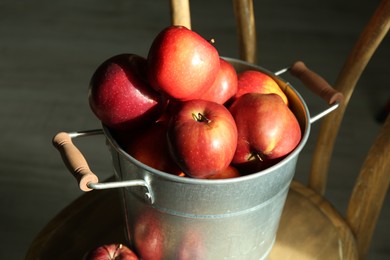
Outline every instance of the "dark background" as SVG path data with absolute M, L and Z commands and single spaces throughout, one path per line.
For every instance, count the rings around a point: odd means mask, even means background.
M 126 52 L 146 56 L 152 40 L 159 31 L 170 23 L 168 1 L 100 0 L 68 1 L 45 0 L 27 1 L 0 0 L 0 235 L 0 259 L 23 259 L 31 242 L 39 231 L 65 206 L 82 194 L 75 181 L 66 170 L 57 151 L 51 146 L 51 139 L 58 131 L 73 131 L 100 128 L 100 124 L 89 109 L 87 98 L 87 90 L 89 79 L 98 65 L 111 56 Z M 255 0 L 255 12 L 258 36 L 258 64 L 272 71 L 278 70 L 299 59 L 333 83 L 357 37 L 380 1 L 325 0 L 317 1 L 306 0 L 288 1 Z M 346 114 L 337 144 L 330 175 L 327 196 L 341 212 L 345 211 L 350 190 L 369 144 L 380 126 L 375 120 L 375 116 L 390 96 L 388 75 L 390 54 L 389 41 L 387 37 L 368 66 L 358 85 Z M 216 46 L 222 56 L 238 58 L 235 23 L 231 1 L 198 1 L 191 2 L 193 29 L 206 38 L 216 38 Z M 76 142 L 87 158 L 92 169 L 103 179 L 112 174 L 111 159 L 102 136 L 80 139 Z M 389 199 L 387 198 L 375 234 L 369 259 L 390 259 L 389 231 L 390 215 Z M 305 182 L 319 124 L 312 124 L 312 132 L 308 142 L 300 157 L 295 177 Z M 286 76 L 304 97 L 313 115 L 327 107 L 324 102 L 304 89 L 299 82 Z

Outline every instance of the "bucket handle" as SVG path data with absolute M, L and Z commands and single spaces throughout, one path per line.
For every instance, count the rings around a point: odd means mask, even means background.
M 139 179 L 137 180 L 132 180 L 117 182 L 113 182 L 99 183 L 97 175 L 92 172 L 85 158 L 79 149 L 74 144 L 71 139 L 85 136 L 98 135 L 103 134 L 103 129 L 98 129 L 96 130 L 92 130 L 76 132 L 60 132 L 54 136 L 52 141 L 54 145 L 60 153 L 64 163 L 68 169 L 76 179 L 81 190 L 86 192 L 94 189 L 99 190 L 104 189 L 119 188 L 133 186 L 143 186 L 146 190 L 144 199 L 153 204 L 153 198 L 150 185 L 147 181 Z
M 314 123 L 314 122 L 328 114 L 339 107 L 344 98 L 342 93 L 334 89 L 326 80 L 316 73 L 311 70 L 301 61 L 295 61 L 291 66 L 278 71 L 274 73 L 277 76 L 282 74 L 288 71 L 294 76 L 301 80 L 304 85 L 313 92 L 317 95 L 322 98 L 327 102 L 330 107 L 322 112 L 310 118 L 310 124 Z

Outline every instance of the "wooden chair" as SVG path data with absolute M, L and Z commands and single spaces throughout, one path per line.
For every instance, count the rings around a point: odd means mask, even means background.
M 336 111 L 325 117 L 322 121 L 316 147 L 314 152 L 308 187 L 293 180 L 279 229 L 277 242 L 269 259 L 303 259 L 302 252 L 309 259 L 318 258 L 321 252 L 327 252 L 326 259 L 336 259 L 327 254 L 332 251 L 342 259 L 364 259 L 367 255 L 372 235 L 390 182 L 390 142 L 389 117 L 368 153 L 357 180 L 350 199 L 345 218 L 323 197 L 326 188 L 327 176 L 334 146 L 344 114 L 356 85 L 368 62 L 387 33 L 390 26 L 390 1 L 382 0 L 345 62 L 344 66 L 340 72 L 334 87 L 343 94 L 344 100 Z M 255 20 L 252 0 L 233 0 L 233 4 L 236 18 L 241 59 L 253 63 L 257 61 Z M 172 0 L 172 23 L 191 27 L 188 1 Z M 325 244 L 333 244 L 329 250 L 325 249 Z
M 269 255 L 270 259 L 364 259 L 368 253 L 371 239 L 390 181 L 390 120 L 389 116 L 367 154 L 351 196 L 345 218 L 324 197 L 327 174 L 335 142 L 345 110 L 358 80 L 376 49 L 388 31 L 390 24 L 390 0 L 382 1 L 347 58 L 334 87 L 344 95 L 344 100 L 338 109 L 322 119 L 317 145 L 313 157 L 312 167 L 308 187 L 296 181 L 292 182 L 282 217 L 274 248 Z M 122 230 L 123 223 L 115 217 L 121 215 L 119 199 L 114 191 L 107 190 L 87 193 L 68 206 L 43 229 L 33 242 L 27 255 L 27 259 L 78 259 L 88 248 L 97 244 L 115 241 L 125 241 Z M 256 32 L 254 20 L 253 4 L 251 0 L 233 0 L 237 24 L 241 60 L 256 63 Z M 191 27 L 189 0 L 171 0 L 172 20 L 173 24 Z M 100 217 L 106 210 L 107 205 L 111 206 L 110 214 L 106 214 L 107 219 Z M 93 241 L 86 239 L 93 237 Z
M 280 225 L 276 244 L 268 259 L 365 259 L 368 253 L 372 236 L 390 181 L 390 115 L 386 121 L 369 151 L 358 176 L 350 198 L 345 219 L 324 197 L 329 166 L 335 142 L 343 117 L 351 96 L 359 79 L 367 64 L 390 28 L 390 1 L 383 0 L 380 4 L 349 55 L 346 60 L 344 66 L 340 72 L 334 87 L 344 95 L 344 100 L 336 111 L 325 117 L 322 121 L 316 147 L 314 152 L 308 187 L 294 181 L 291 186 Z M 247 29 L 253 25 L 253 4 L 249 1 L 234 1 L 236 17 L 239 29 L 241 58 L 250 62 L 256 61 L 256 39 L 254 35 L 254 29 Z
M 342 93 L 345 98 L 338 109 L 324 118 L 321 123 L 320 130 L 313 158 L 308 188 L 293 181 L 289 196 L 295 193 L 301 195 L 299 203 L 309 201 L 313 204 L 308 207 L 314 207 L 315 212 L 321 212 L 323 217 L 328 219 L 332 223 L 330 228 L 338 232 L 336 236 L 329 237 L 325 235 L 321 236 L 315 231 L 314 226 L 318 226 L 318 220 L 307 210 L 301 211 L 288 201 L 284 213 L 286 218 L 290 214 L 294 217 L 301 215 L 301 224 L 307 226 L 307 237 L 309 241 L 318 239 L 319 247 L 315 250 L 320 250 L 327 241 L 337 242 L 339 250 L 339 258 L 330 257 L 326 259 L 365 259 L 368 253 L 372 236 L 387 192 L 390 180 L 390 116 L 389 116 L 368 152 L 355 183 L 348 205 L 345 219 L 341 216 L 323 196 L 326 188 L 327 176 L 334 146 L 346 108 L 357 83 L 367 64 L 390 28 L 390 1 L 383 0 L 362 32 L 359 38 L 345 62 L 343 67 L 338 76 L 334 88 Z M 282 223 L 279 235 L 280 240 L 286 239 L 286 244 L 279 248 L 275 247 L 275 256 L 279 255 L 276 251 L 285 250 L 293 239 L 289 239 L 287 234 L 294 232 Z

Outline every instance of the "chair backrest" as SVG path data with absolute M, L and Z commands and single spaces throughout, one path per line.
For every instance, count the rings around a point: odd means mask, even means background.
M 316 145 L 314 152 L 309 180 L 309 187 L 322 195 L 325 193 L 329 167 L 340 126 L 350 99 L 358 81 L 371 58 L 389 30 L 390 24 L 390 1 L 386 0 L 382 0 L 363 31 L 345 62 L 342 69 L 339 74 L 334 87 L 344 95 L 344 100 L 337 110 L 322 119 Z M 374 230 L 390 183 L 390 116 L 388 116 L 386 121 L 368 153 L 357 178 L 348 204 L 346 218 L 356 238 L 359 256 L 362 260 L 366 258 Z
M 345 62 L 343 67 L 338 76 L 334 88 L 342 93 L 344 97 L 343 102 L 337 110 L 323 119 L 320 129 L 319 136 L 313 158 L 312 166 L 309 183 L 310 187 L 321 194 L 325 193 L 328 170 L 333 151 L 334 146 L 344 114 L 349 102 L 351 96 L 362 73 L 376 50 L 389 30 L 390 24 L 390 1 L 383 0 L 364 29 L 354 47 Z
M 257 47 L 256 32 L 254 12 L 253 4 L 253 0 L 233 0 L 233 5 L 235 17 L 237 25 L 237 31 L 240 55 L 240 59 L 252 63 L 256 63 L 257 59 Z M 180 25 L 185 26 L 190 29 L 191 27 L 191 22 L 190 7 L 189 0 L 170 0 L 171 8 L 171 21 L 172 25 Z
M 334 88 L 344 94 L 344 99 L 339 108 L 322 119 L 316 147 L 314 152 L 311 170 L 309 178 L 309 187 L 320 194 L 324 194 L 326 187 L 328 171 L 336 139 L 349 101 L 359 79 L 367 64 L 389 30 L 390 24 L 390 1 L 382 0 L 347 58 L 337 78 Z M 372 235 L 390 182 L 390 116 L 387 120 L 369 152 L 363 165 L 350 199 L 346 217 L 357 240 L 359 253 L 362 259 L 367 254 Z M 237 28 L 240 52 L 240 59 L 253 63 L 257 63 L 257 44 L 253 0 L 233 0 L 233 5 Z M 171 0 L 172 24 L 177 25 L 183 25 L 191 28 L 190 9 L 189 0 Z

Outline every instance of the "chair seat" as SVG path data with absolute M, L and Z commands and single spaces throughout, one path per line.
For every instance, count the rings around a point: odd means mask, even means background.
M 293 182 L 288 195 L 274 247 L 268 259 L 357 259 L 357 253 L 354 239 L 346 224 L 334 208 L 315 193 L 297 182 Z M 117 190 L 94 191 L 84 194 L 59 213 L 38 235 L 31 245 L 26 259 L 81 259 L 88 250 L 100 244 L 111 243 L 125 243 L 126 241 L 119 196 Z
M 302 260 L 307 259 L 358 259 L 357 253 L 357 249 L 354 237 L 345 221 L 333 206 L 322 197 L 298 182 L 293 181 L 290 188 L 279 226 L 275 245 L 268 258 L 270 260 L 285 259 L 298 259 Z

